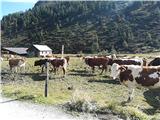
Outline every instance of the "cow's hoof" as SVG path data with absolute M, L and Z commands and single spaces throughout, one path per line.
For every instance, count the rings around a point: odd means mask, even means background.
M 67 76 L 65 75 L 62 77 L 65 78 Z
M 132 101 L 132 98 L 130 96 L 126 102 L 128 103 Z

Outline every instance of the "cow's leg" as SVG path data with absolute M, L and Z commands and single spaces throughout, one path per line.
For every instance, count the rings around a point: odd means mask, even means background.
M 102 66 L 102 70 L 100 74 L 101 76 L 105 68 L 103 67 Z
M 132 87 L 130 87 L 129 90 L 129 97 L 127 101 L 128 102 L 132 101 L 134 96 L 134 91 L 136 90 Z
M 92 73 L 94 73 L 95 69 L 94 65 L 93 67 L 92 65 Z
M 107 67 L 108 66 L 102 66 L 102 70 L 100 74 L 101 74 L 105 71 L 106 73 Z
M 11 74 L 13 72 L 12 69 L 11 65 L 10 68 Z
M 44 71 L 44 66 L 42 66 L 41 73 L 45 72 Z
M 63 67 L 62 69 L 63 71 L 64 77 L 66 73 L 66 69 Z
M 51 66 L 53 67 L 50 67 L 50 72 L 55 72 L 55 67 Z
M 111 77 L 109 73 L 111 73 L 111 67 L 112 66 L 108 65 L 107 70 L 108 76 L 110 76 Z
M 107 71 L 107 67 L 108 69 L 107 65 L 104 70 L 105 70 L 105 74 Z
M 54 72 L 56 75 L 57 71 L 57 68 L 55 66 L 54 68 Z

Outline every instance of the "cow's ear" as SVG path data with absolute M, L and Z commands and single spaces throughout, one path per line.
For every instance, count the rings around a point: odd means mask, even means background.
M 119 70 L 123 72 L 123 71 L 127 70 L 127 67 L 126 66 L 123 66 L 119 67 Z

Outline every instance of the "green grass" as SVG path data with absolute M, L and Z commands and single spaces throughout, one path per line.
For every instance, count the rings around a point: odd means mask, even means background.
M 48 89 L 48 96 L 46 99 L 44 96 L 44 87 L 45 77 L 40 75 L 40 67 L 33 67 L 34 61 L 39 58 L 27 58 L 26 74 L 20 74 L 10 73 L 8 69 L 8 61 L 3 61 L 2 66 L 2 73 L 4 70 L 8 74 L 2 74 L 2 77 L 8 75 L 8 79 L 13 76 L 15 79 L 8 80 L 2 87 L 3 94 L 8 97 L 23 100 L 29 100 L 36 103 L 45 104 L 59 105 L 64 104 L 70 101 L 81 101 L 85 100 L 90 101 L 94 101 L 98 104 L 99 108 L 104 108 L 109 109 L 119 114 L 130 117 L 134 118 L 138 118 L 141 120 L 148 120 L 153 119 L 158 120 L 160 117 L 159 108 L 158 110 L 157 106 L 160 102 L 155 98 L 156 96 L 154 93 L 150 92 L 143 88 L 141 89 L 136 89 L 135 94 L 134 100 L 126 105 L 122 104 L 127 99 L 128 95 L 128 90 L 125 86 L 120 85 L 118 81 L 115 81 L 105 75 L 109 73 L 99 74 L 100 70 L 96 69 L 95 74 L 91 73 L 91 69 L 87 67 L 81 59 L 76 57 L 71 57 L 70 63 L 67 70 L 67 74 L 65 78 L 61 77 L 63 76 L 61 69 L 56 76 L 54 73 L 50 73 L 50 77 Z M 149 55 L 140 54 L 139 56 L 145 56 L 149 57 Z M 69 90 L 68 87 L 73 87 L 73 89 Z M 130 56 L 135 56 L 134 54 Z

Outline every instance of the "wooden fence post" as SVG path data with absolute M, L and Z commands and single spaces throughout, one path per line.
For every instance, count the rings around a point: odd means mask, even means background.
M 64 45 L 62 45 L 62 59 L 64 56 Z
M 48 86 L 49 74 L 49 64 L 50 63 L 46 62 L 47 71 L 46 75 L 47 73 L 46 77 L 47 75 L 45 82 L 45 92 L 44 90 L 45 94 L 44 92 L 46 98 L 48 95 Z

